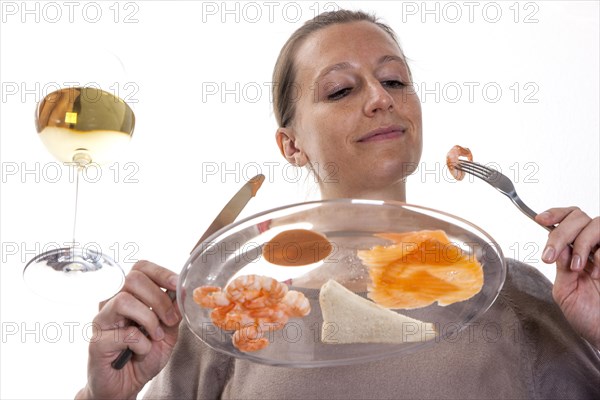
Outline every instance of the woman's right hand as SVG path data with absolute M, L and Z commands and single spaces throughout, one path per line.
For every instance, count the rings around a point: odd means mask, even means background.
M 88 381 L 86 386 L 77 394 L 76 398 L 117 398 L 122 399 L 135 398 L 145 384 L 151 380 L 166 365 L 177 340 L 179 324 L 181 317 L 175 301 L 171 301 L 168 295 L 163 289 L 176 290 L 178 275 L 169 270 L 147 261 L 138 261 L 126 278 L 124 287 L 117 295 L 100 305 L 100 310 L 94 320 L 94 335 L 89 347 L 88 372 Z M 120 370 L 114 369 L 111 364 L 123 350 L 130 348 L 134 354 L 130 361 Z M 144 327 L 149 334 L 147 338 L 135 325 Z

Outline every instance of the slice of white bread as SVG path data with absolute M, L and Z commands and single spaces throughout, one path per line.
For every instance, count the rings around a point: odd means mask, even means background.
M 371 301 L 360 296 L 349 290 L 334 280 L 330 280 L 321 287 L 319 299 L 323 320 L 321 339 L 324 343 L 346 344 L 353 343 L 400 343 L 419 342 L 433 339 L 436 335 L 434 324 L 424 322 L 405 316 L 384 308 Z

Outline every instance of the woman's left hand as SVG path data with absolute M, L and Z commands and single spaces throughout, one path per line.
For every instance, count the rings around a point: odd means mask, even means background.
M 545 263 L 557 263 L 557 272 L 553 290 L 553 297 L 562 310 L 567 319 L 578 333 L 594 346 L 600 350 L 600 247 L 600 217 L 591 218 L 577 207 L 553 208 L 538 215 L 535 220 L 547 226 L 558 224 L 556 228 L 550 232 L 542 258 Z M 594 250 L 593 263 L 588 260 L 588 256 Z M 573 250 L 569 247 L 569 243 L 573 243 Z

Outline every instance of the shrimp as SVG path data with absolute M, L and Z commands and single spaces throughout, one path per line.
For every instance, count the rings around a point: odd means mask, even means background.
M 289 315 L 287 307 L 283 304 L 279 304 L 269 308 L 265 308 L 257 310 L 252 310 L 248 311 L 248 317 L 253 318 L 255 324 L 259 326 L 263 329 L 278 330 L 283 328 L 288 321 L 290 315 Z
M 272 278 L 264 276 L 254 275 L 245 275 L 237 278 L 230 283 L 226 289 L 227 294 L 233 301 L 243 303 L 256 299 L 262 296 L 269 303 L 276 304 L 288 291 L 287 285 L 283 284 Z
M 193 298 L 196 303 L 203 307 L 208 308 L 213 308 L 225 306 L 228 306 L 231 302 L 225 293 L 221 291 L 221 288 L 213 286 L 203 286 L 198 288 L 194 289 L 193 294 Z
M 308 300 L 303 293 L 296 291 L 292 290 L 287 293 L 283 298 L 282 303 L 287 306 L 289 316 L 294 316 L 301 317 L 305 316 L 309 314 L 311 310 L 310 304 Z
M 455 168 L 459 160 L 459 157 L 465 157 L 467 160 L 472 161 L 473 157 L 470 149 L 456 145 L 447 153 L 446 162 L 450 172 L 456 180 L 462 180 L 466 174 L 462 171 Z
M 229 317 L 232 311 L 236 306 L 233 302 L 227 306 L 223 306 L 215 308 L 210 315 L 212 321 L 214 325 L 222 329 L 227 330 L 234 330 L 236 325 L 232 325 L 232 322 Z
M 248 352 L 255 351 L 263 349 L 268 346 L 269 342 L 267 338 L 262 337 L 262 333 L 257 326 L 251 325 L 238 330 L 233 334 L 232 341 L 233 345 L 241 351 Z
M 265 348 L 268 344 L 268 340 L 262 337 L 265 330 L 276 330 L 283 329 L 290 317 L 299 317 L 306 316 L 310 311 L 310 303 L 302 293 L 295 291 L 288 291 L 287 285 L 267 276 L 251 275 L 245 275 L 234 279 L 223 291 L 220 287 L 204 286 L 195 289 L 193 293 L 194 301 L 201 306 L 207 308 L 214 308 L 210 315 L 213 324 L 221 329 L 234 332 L 232 338 L 233 345 L 242 351 L 255 351 Z

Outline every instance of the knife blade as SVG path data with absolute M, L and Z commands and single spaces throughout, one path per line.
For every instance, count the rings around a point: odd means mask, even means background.
M 224 207 L 198 241 L 190 252 L 190 254 L 210 236 L 217 231 L 233 222 L 241 212 L 252 197 L 254 197 L 264 181 L 264 175 L 259 174 L 246 182 L 230 200 Z M 128 348 L 120 352 L 119 356 L 110 364 L 114 369 L 119 370 L 123 368 L 129 361 L 134 353 Z M 175 291 L 168 290 L 167 292 L 172 302 L 176 296 Z M 137 326 L 145 336 L 149 336 L 142 326 Z
M 261 186 L 265 178 L 263 174 L 260 174 L 248 180 L 230 200 L 213 221 L 207 230 L 200 238 L 196 244 L 191 250 L 190 254 L 203 242 L 211 235 L 217 231 L 233 222 L 243 209 L 252 197 L 254 197 Z

